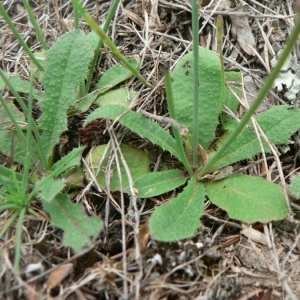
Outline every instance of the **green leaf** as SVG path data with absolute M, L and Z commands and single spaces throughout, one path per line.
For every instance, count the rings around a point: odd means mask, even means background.
M 55 196 L 61 192 L 64 187 L 65 184 L 63 180 L 56 180 L 58 179 L 49 178 L 49 179 L 45 177 L 45 178 L 38 182 L 41 185 L 38 192 L 38 197 L 42 200 L 47 202 L 51 202 Z M 42 184 L 42 182 L 44 179 L 45 183 Z
M 68 190 L 69 191 L 73 189 L 77 189 L 82 188 L 82 189 L 86 186 L 85 181 L 85 173 L 82 167 L 80 166 L 76 167 L 74 167 L 69 169 L 61 175 L 65 180 L 66 187 Z
M 210 200 L 216 205 L 226 211 L 231 218 L 247 223 L 253 223 L 258 222 L 267 223 L 271 221 L 284 219 L 288 214 L 288 209 L 284 193 L 279 185 L 269 182 L 259 177 L 254 177 L 246 175 L 236 175 L 221 181 L 217 181 L 205 184 L 205 189 Z
M 31 82 L 22 80 L 18 75 L 10 77 L 6 74 L 9 79 L 10 82 L 13 86 L 17 92 L 19 92 L 27 94 L 30 92 L 30 83 Z M 33 89 L 33 98 L 39 100 L 43 99 L 43 93 L 35 89 Z M 2 89 L 5 87 L 5 83 L 3 79 L 0 76 L 0 89 Z
M 99 95 L 102 93 L 98 92 L 90 94 L 79 100 L 77 105 L 77 109 L 82 112 L 88 110 L 92 104 L 95 104 L 99 106 L 108 105 L 120 105 L 125 107 L 128 108 L 131 103 L 131 101 L 135 98 L 136 94 L 136 92 L 132 90 L 128 90 L 125 88 L 120 88 L 118 89 L 109 91 L 99 97 Z
M 109 105 L 119 105 L 123 106 L 127 108 L 129 106 L 136 95 L 136 92 L 132 90 L 128 90 L 125 88 L 119 88 L 108 92 L 100 96 L 95 102 L 98 106 Z
M 150 165 L 152 161 L 148 154 L 141 150 L 122 144 L 120 146 L 123 155 L 130 170 L 133 181 L 145 174 L 150 172 Z M 89 166 L 93 172 L 96 173 L 99 163 L 102 159 L 106 149 L 107 145 L 102 145 L 97 147 L 93 148 L 87 157 L 87 161 Z M 108 164 L 110 153 L 108 150 L 103 161 L 101 169 L 97 176 L 97 179 L 100 185 L 101 186 L 107 188 L 106 181 L 106 177 L 109 172 L 109 168 Z M 120 181 L 116 165 L 114 164 L 112 177 L 110 181 L 110 191 L 116 191 L 121 189 Z M 129 191 L 129 183 L 126 171 L 121 161 L 119 153 L 118 156 L 122 178 L 122 183 L 123 190 Z M 87 172 L 87 178 L 89 175 Z
M 174 241 L 191 237 L 195 234 L 196 229 L 202 226 L 199 219 L 204 212 L 203 210 L 205 197 L 205 190 L 203 184 L 196 182 L 195 178 L 192 178 L 183 192 L 178 195 L 175 199 L 170 200 L 170 202 L 156 208 L 150 219 L 150 231 L 154 239 L 167 242 Z
M 132 77 L 133 76 L 132 72 L 122 65 L 120 64 L 116 64 L 116 65 L 106 71 L 102 76 L 95 89 L 100 89 L 101 91 L 99 92 L 103 93 L 114 87 L 124 81 Z M 139 68 L 139 66 L 140 62 L 135 59 L 131 58 L 133 59 L 128 59 L 129 63 L 137 69 Z
M 75 204 L 71 202 L 67 194 L 58 194 L 55 198 L 51 203 L 44 201 L 43 202 L 44 207 L 48 212 L 50 214 L 53 225 L 65 231 L 64 238 L 64 245 L 71 247 L 77 252 L 81 251 L 84 246 L 89 246 L 92 244 L 90 238 L 92 236 L 97 236 L 102 229 L 103 225 L 101 219 L 97 217 L 87 217 L 84 212 L 83 205 L 81 204 Z
M 153 143 L 168 151 L 175 156 L 180 160 L 180 154 L 178 153 L 176 141 L 172 136 L 156 123 L 151 121 L 143 116 L 142 114 L 133 111 L 129 111 L 120 118 L 119 122 L 141 136 L 141 137 L 149 139 Z M 114 120 L 126 111 L 125 107 L 117 105 L 106 105 L 99 108 L 94 111 L 89 115 L 84 123 L 84 127 L 90 122 L 96 119 L 101 118 L 106 118 Z
M 72 151 L 62 158 L 52 166 L 52 171 L 57 172 L 58 174 L 74 166 L 76 166 L 80 164 L 81 157 L 83 152 L 85 148 L 85 146 L 82 147 L 76 148 L 75 147 Z
M 72 31 L 62 36 L 49 50 L 47 54 L 46 71 L 43 79 L 43 83 L 46 93 L 45 99 L 40 103 L 43 113 L 40 119 L 40 123 L 43 130 L 42 139 L 48 157 L 52 152 L 53 147 L 58 143 L 60 134 L 67 129 L 67 121 L 66 114 L 68 109 L 71 105 L 75 105 L 76 100 L 75 95 L 75 88 L 86 78 L 89 65 L 92 56 L 92 52 L 88 41 L 85 35 L 80 31 Z
M 87 36 L 92 50 L 95 51 L 96 51 L 100 40 L 100 38 L 96 32 L 95 31 L 91 31 Z
M 8 106 L 10 111 L 17 122 L 25 122 L 25 115 L 15 106 L 13 102 L 7 102 L 7 106 Z M 13 123 L 6 112 L 3 106 L 0 106 L 0 118 L 1 122 L 0 123 L 0 127 L 8 127 L 13 125 Z
M 300 197 L 300 175 L 297 175 L 292 181 L 290 187 L 290 191 L 293 195 L 299 199 Z
M 34 56 L 39 62 L 42 67 L 45 68 L 46 62 L 47 51 L 46 50 L 42 50 L 37 52 L 36 53 L 35 51 Z M 31 60 L 30 61 L 30 69 L 33 73 L 34 71 L 34 76 L 41 82 L 44 76 L 44 72 L 43 72 L 40 70 L 38 68 L 35 63 Z M 39 94 L 44 94 L 41 92 L 39 92 Z M 45 96 L 41 97 L 44 98 L 44 97 Z M 38 100 L 40 100 L 39 98 Z
M 215 130 L 218 124 L 219 120 L 218 118 L 221 111 L 221 98 L 222 84 L 220 62 L 219 57 L 213 52 L 207 49 L 200 47 L 199 52 L 200 59 L 199 63 L 200 67 L 200 81 L 199 92 L 200 96 L 199 105 L 199 143 L 207 150 L 210 143 L 215 138 Z M 192 135 L 193 133 L 193 85 L 193 67 L 194 61 L 192 52 L 190 52 L 181 59 L 172 73 L 173 84 L 174 100 L 176 111 L 176 118 L 181 124 L 186 126 Z
M 96 93 L 91 93 L 87 95 L 86 95 L 77 102 L 76 107 L 75 113 L 77 113 L 77 111 L 83 112 L 87 111 L 99 96 L 100 93 L 98 92 L 94 92 Z
M 261 115 L 256 118 L 263 130 L 271 141 L 273 143 L 277 145 L 279 144 L 283 144 L 287 143 L 292 134 L 296 132 L 300 127 L 300 110 L 296 109 L 291 109 L 286 105 L 279 106 L 274 106 L 265 112 Z
M 300 125 L 300 111 L 295 109 L 289 109 L 288 106 L 275 106 L 257 117 L 257 121 L 271 142 L 275 144 L 285 144 L 293 133 L 299 129 Z M 213 166 L 209 171 L 214 171 L 238 161 L 248 158 L 249 159 L 262 151 L 255 133 L 246 128 L 245 128 L 232 144 L 225 150 L 221 157 Z M 228 131 L 217 141 L 212 150 L 209 151 L 209 157 L 212 157 L 220 146 L 228 139 L 231 130 L 233 130 L 237 125 L 236 121 L 232 121 L 227 124 Z M 266 142 L 262 139 L 263 146 L 266 152 L 270 152 L 270 149 Z
M 171 191 L 184 184 L 187 179 L 185 173 L 179 170 L 166 170 L 168 171 L 154 172 L 150 173 L 142 176 L 135 181 L 134 186 L 138 191 L 138 196 L 141 198 L 147 198 L 157 196 L 167 192 Z
M 1 152 L 2 152 L 9 157 L 12 155 L 14 156 L 11 159 L 15 162 L 22 164 L 24 163 L 26 155 L 27 155 L 31 154 L 27 151 L 23 142 L 18 136 L 16 133 L 10 130 L 7 130 L 2 127 L 0 127 L 0 148 Z

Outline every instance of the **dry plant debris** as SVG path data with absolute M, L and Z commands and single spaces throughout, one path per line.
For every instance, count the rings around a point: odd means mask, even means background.
M 267 225 L 258 224 L 252 228 L 243 228 L 242 224 L 231 220 L 219 209 L 208 203 L 202 228 L 193 239 L 175 243 L 160 243 L 151 239 L 147 226 L 147 220 L 155 205 L 167 201 L 171 195 L 139 203 L 140 227 L 136 224 L 128 207 L 130 200 L 118 193 L 108 195 L 89 185 L 72 194 L 73 200 L 83 202 L 87 211 L 102 216 L 105 221 L 105 229 L 92 248 L 76 255 L 61 245 L 62 232 L 50 226 L 48 217 L 38 202 L 33 205 L 39 217 L 28 216 L 24 225 L 22 253 L 22 274 L 20 278 L 15 277 L 12 262 L 15 245 L 15 227 L 11 229 L 0 241 L 0 299 L 197 299 L 201 300 L 220 299 L 300 299 L 300 263 L 299 202 L 294 201 L 295 219 Z M 191 34 L 191 6 L 188 0 L 166 1 L 162 0 L 126 1 L 121 3 L 110 30 L 110 35 L 126 57 L 140 56 L 142 60 L 142 75 L 155 87 L 152 91 L 133 79 L 126 84 L 137 91 L 136 107 L 158 117 L 167 115 L 163 83 L 163 66 L 167 62 L 173 69 L 180 57 L 192 49 Z M 225 24 L 224 56 L 227 70 L 240 70 L 248 78 L 245 85 L 249 102 L 270 71 L 270 62 L 283 46 L 293 27 L 294 0 L 203 1 L 201 9 L 201 45 L 216 51 L 215 17 L 220 14 L 224 16 Z M 37 17 L 48 45 L 52 45 L 62 34 L 73 29 L 73 11 L 70 1 L 42 1 L 29 1 Z M 63 136 L 59 147 L 61 156 L 80 143 L 90 146 L 102 143 L 113 135 L 104 121 L 95 122 L 91 127 L 81 131 L 83 116 L 77 116 L 69 120 L 69 130 Z M 0 44 L 1 68 L 12 74 L 19 74 L 24 80 L 29 78 L 29 59 L 16 41 L 8 27 L 0 16 Z M 21 1 L 7 0 L 3 2 L 15 24 L 33 51 L 41 50 L 40 45 Z M 153 169 L 158 170 L 162 160 L 177 164 L 152 145 L 129 132 L 119 130 L 115 136 L 150 152 L 154 160 Z M 287 185 L 293 173 L 299 172 L 299 139 L 296 135 L 285 153 L 280 156 Z M 85 1 L 85 7 L 100 24 L 104 24 L 110 1 Z M 280 90 L 271 92 L 262 109 L 281 103 L 290 103 L 285 94 L 288 88 L 287 84 Z M 95 83 L 104 71 L 116 63 L 109 50 L 104 48 L 95 77 Z M 242 168 L 249 174 L 264 174 L 262 160 L 242 162 L 234 168 Z M 4 227 L 8 216 L 8 211 L 0 216 L 0 230 Z M 120 197 L 124 197 L 127 214 L 120 213 Z M 278 180 L 279 169 L 270 165 L 273 180 Z M 10 158 L 0 155 L 1 164 L 12 164 Z M 299 64 L 299 48 L 294 51 L 294 59 Z M 88 28 L 83 21 L 80 28 L 88 33 Z M 121 227 L 121 217 L 125 218 L 126 228 Z M 138 241 L 139 247 L 135 248 L 134 241 Z M 98 134 L 105 131 L 105 136 Z

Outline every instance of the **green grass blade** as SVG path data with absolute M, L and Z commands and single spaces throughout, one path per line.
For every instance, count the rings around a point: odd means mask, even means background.
M 225 90 L 226 79 L 224 65 L 224 60 L 222 47 L 224 34 L 224 25 L 222 16 L 219 15 L 217 18 L 216 24 L 217 32 L 216 30 L 217 38 L 218 51 L 220 58 L 220 63 L 222 78 L 222 95 L 221 110 L 222 112 L 224 102 Z M 222 115 L 221 113 L 221 115 L 221 120 L 223 124 Z
M 43 71 L 43 68 L 39 61 L 36 58 L 29 48 L 24 40 L 21 36 L 16 28 L 13 23 L 6 11 L 2 3 L 0 3 L 0 12 L 12 31 L 19 42 L 31 59 L 40 71 Z
M 19 218 L 16 229 L 16 243 L 14 261 L 14 269 L 16 274 L 19 275 L 20 267 L 21 252 L 22 240 L 22 229 L 26 211 L 26 208 L 24 208 L 20 210 L 19 214 Z
M 77 9 L 74 9 L 74 26 L 75 30 L 78 30 L 79 28 L 79 13 Z
M 86 85 L 86 92 L 89 92 L 90 87 L 95 69 L 96 66 L 101 53 L 101 50 L 103 45 L 103 41 L 100 37 L 97 48 L 95 52 L 93 60 L 90 68 L 88 77 Z M 111 6 L 110 10 L 109 10 L 107 18 L 103 27 L 103 31 L 106 33 L 107 33 L 109 26 L 115 14 L 117 9 L 120 2 L 120 0 L 114 0 L 113 4 Z
M 39 152 L 39 158 L 44 166 L 47 170 L 47 159 L 42 147 L 42 142 L 41 142 L 39 130 L 35 122 L 32 122 L 32 126 L 37 142 L 33 138 L 32 141 L 33 145 L 31 148 L 37 149 Z M 2 70 L 0 67 L 0 75 L 5 83 L 12 93 L 13 94 L 24 113 L 28 116 L 28 108 L 22 99 L 19 94 L 11 83 L 7 76 Z M 3 105 L 10 119 L 13 123 L 18 133 L 20 139 L 24 144 L 24 148 L 26 144 L 26 138 L 22 130 L 15 126 L 16 122 L 17 123 L 14 117 L 12 118 L 13 115 L 7 104 L 0 93 L 0 99 L 1 103 L 3 98 L 5 103 Z M 38 160 L 37 156 L 35 151 L 30 151 L 29 153 L 31 154 L 33 161 L 37 162 Z M 29 90 L 31 90 L 31 94 L 33 94 L 33 81 L 29 86 Z
M 26 115 L 27 113 L 27 107 L 23 100 L 20 96 L 19 94 L 12 83 L 10 81 L 8 78 L 8 76 L 0 67 L 0 75 L 2 78 L 5 84 L 12 93 L 13 95 L 16 99 L 21 108 Z
M 48 48 L 48 47 L 44 39 L 43 35 L 37 22 L 36 21 L 36 20 L 33 13 L 27 0 L 23 0 L 24 7 L 25 7 L 27 11 L 31 22 L 33 26 L 34 27 L 38 37 L 44 49 L 47 50 Z
M 8 179 L 12 176 L 12 172 L 15 172 L 11 170 L 13 169 L 11 169 L 7 168 L 1 165 L 0 166 L 0 181 L 1 183 L 1 178 L 3 177 L 7 177 Z M 16 177 L 18 181 L 22 181 L 23 179 L 22 180 L 23 175 L 19 173 L 16 173 Z
M 3 228 L 0 233 L 0 239 L 1 239 L 8 229 L 18 216 L 19 215 L 19 211 L 15 211 L 11 217 L 6 222 Z M 13 207 L 2 205 L 4 206 L 0 205 L 0 210 L 8 209 L 12 209 L 16 208 L 12 206 Z
M 34 74 L 35 73 L 31 72 L 30 77 L 30 90 L 28 100 L 28 108 L 27 119 L 28 127 L 27 125 L 26 144 L 26 150 L 27 148 L 25 159 L 23 176 L 22 187 L 22 196 L 25 200 L 26 195 L 29 185 L 29 175 L 31 163 L 29 154 L 32 150 L 32 145 L 33 140 L 34 140 L 32 135 L 33 131 L 33 127 L 32 125 L 34 121 L 32 116 L 33 100 L 33 86 Z
M 16 130 L 18 135 L 23 143 L 24 143 L 24 147 L 26 144 L 26 138 L 23 132 L 18 123 L 14 117 L 14 116 L 10 110 L 5 100 L 2 96 L 2 94 L 0 94 L 0 99 L 1 103 L 10 119 L 14 126 Z
M 193 50 L 194 61 L 193 68 L 194 72 L 193 81 L 193 103 L 193 133 L 192 137 L 193 149 L 193 168 L 197 168 L 199 164 L 198 157 L 198 147 L 199 125 L 199 101 L 200 97 L 199 92 L 200 74 L 199 65 L 197 62 L 199 62 L 199 51 L 194 51 L 199 49 L 199 11 L 198 0 L 192 0 L 192 26 L 193 42 L 193 46 L 194 52 Z
M 116 46 L 102 28 L 98 26 L 98 25 L 86 11 L 80 4 L 78 0 L 72 0 L 74 7 L 78 10 L 89 25 L 99 36 L 102 40 L 113 53 L 140 81 L 145 85 L 152 88 L 152 86 L 148 83 L 146 81 L 142 76 L 126 59 L 121 53 Z

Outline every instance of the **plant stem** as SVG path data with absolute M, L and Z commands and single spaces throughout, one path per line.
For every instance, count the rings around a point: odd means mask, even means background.
M 199 59 L 199 13 L 198 0 L 192 0 L 192 23 L 193 45 L 193 55 L 194 59 L 193 72 L 194 74 L 193 79 L 194 83 L 193 84 L 194 88 L 193 107 L 194 111 L 193 118 L 193 138 L 192 136 L 193 142 L 193 167 L 196 168 L 198 167 L 198 150 L 199 128 L 199 102 L 200 98 L 199 91 L 200 74 Z
M 5 83 L 8 87 L 17 101 L 23 111 L 25 115 L 28 115 L 28 109 L 22 98 L 21 98 L 19 94 L 11 83 L 8 79 L 5 73 L 0 69 L 0 75 Z M 43 149 L 40 137 L 38 126 L 33 121 L 32 126 L 34 131 L 37 142 L 36 144 L 40 154 L 40 158 L 44 167 L 47 169 L 47 165 L 48 165 L 46 156 Z M 2 96 L 0 95 L 0 100 L 2 103 L 2 99 L 5 103 L 3 105 L 5 109 L 5 106 L 8 110 L 7 111 L 8 116 L 11 118 L 11 114 L 9 108 L 8 108 L 6 103 Z M 20 134 L 19 137 L 24 141 L 22 142 L 26 143 L 26 139 L 25 136 L 22 131 L 23 129 L 21 128 L 16 126 L 15 127 L 19 135 L 18 129 L 18 127 L 20 128 L 20 129 L 22 133 L 21 137 Z M 12 121 L 14 125 L 14 118 L 10 120 Z M 34 160 L 36 160 L 35 154 L 34 156 Z
M 218 51 L 220 59 L 221 72 L 222 80 L 222 87 L 221 96 L 222 98 L 220 110 L 220 115 L 222 126 L 224 126 L 223 121 L 223 116 L 222 111 L 225 99 L 224 100 L 225 89 L 226 79 L 225 77 L 224 60 L 222 48 L 224 32 L 224 26 L 223 19 L 221 15 L 220 14 L 217 18 L 216 25 L 217 31 L 216 29 L 217 39 Z
M 79 28 L 79 13 L 77 9 L 75 9 L 74 12 L 74 24 L 75 30 L 78 30 Z
M 1 165 L 0 166 L 0 172 L 1 176 L 3 176 L 8 177 L 8 178 L 12 176 L 12 172 L 13 172 L 12 170 Z M 18 181 L 22 181 L 22 179 L 23 175 L 19 173 L 16 173 L 16 176 Z
M 282 53 L 279 58 L 277 63 L 273 70 L 267 78 L 266 82 L 261 89 L 256 99 L 233 132 L 231 134 L 228 139 L 225 143 L 216 153 L 209 161 L 207 165 L 202 168 L 199 173 L 199 177 L 209 173 L 210 168 L 221 156 L 221 155 L 236 138 L 246 125 L 249 121 L 251 117 L 267 95 L 270 89 L 272 88 L 273 84 L 281 70 L 281 69 L 290 53 L 297 42 L 298 37 L 300 33 L 300 13 L 298 10 L 298 14 L 295 28 L 292 33 Z
M 2 96 L 2 94 L 0 94 L 0 101 L 8 116 L 15 127 L 19 137 L 26 146 L 26 138 L 20 127 L 12 113 L 9 108 L 5 100 Z
M 93 76 L 94 71 L 100 55 L 103 44 L 103 43 L 102 39 L 99 39 L 99 43 L 98 43 L 90 69 L 86 85 L 86 91 L 88 94 L 90 87 Z M 107 18 L 103 27 L 103 30 L 106 34 L 108 30 L 108 29 L 117 9 L 120 2 L 120 0 L 115 0 L 111 6 Z
M 41 43 L 41 44 L 45 50 L 48 50 L 48 47 L 44 39 L 43 35 L 37 22 L 29 4 L 27 0 L 23 0 L 23 3 L 27 11 L 31 22 L 33 26 L 34 27 L 38 37 Z
M 165 78 L 165 83 L 167 99 L 168 104 L 169 114 L 171 118 L 176 120 L 176 114 L 174 102 L 173 92 L 172 88 L 170 72 L 168 68 L 165 68 L 164 72 Z M 174 135 L 178 148 L 181 158 L 181 160 L 189 174 L 191 176 L 193 172 L 191 167 L 188 161 L 183 145 L 182 138 L 180 134 L 179 130 L 176 126 L 172 125 L 172 130 L 173 128 Z
M 11 20 L 4 7 L 2 3 L 0 3 L 0 12 L 12 31 L 19 42 L 31 59 L 41 72 L 42 71 L 44 70 L 42 66 L 31 51 L 24 40 L 21 36 Z
M 102 40 L 119 60 L 131 71 L 133 75 L 139 79 L 143 84 L 151 88 L 153 87 L 148 83 L 146 81 L 142 76 L 128 61 L 121 53 L 116 46 L 102 28 L 98 26 L 98 25 L 86 11 L 80 4 L 77 0 L 72 0 L 74 7 L 78 10 L 89 25 L 99 36 Z
M 18 211 L 15 211 L 12 216 L 7 220 L 9 221 L 6 221 L 4 226 L 0 233 L 0 238 L 4 237 L 3 236 L 14 221 L 17 217 L 18 217 L 19 213 Z M 5 207 L 4 205 L 3 209 L 1 208 L 3 207 L 0 207 L 1 211 L 5 209 Z M 7 207 L 9 208 L 6 208 L 7 209 L 11 209 L 11 207 Z
M 33 122 L 32 113 L 33 101 L 32 97 L 33 91 L 33 86 L 34 74 L 35 73 L 31 72 L 30 77 L 30 90 L 28 100 L 28 108 L 27 119 L 28 127 L 27 125 L 26 144 L 26 149 L 27 149 L 25 157 L 24 168 L 22 184 L 22 198 L 26 200 L 26 193 L 29 187 L 29 179 L 30 163 L 31 161 L 29 153 L 31 152 L 33 144 L 32 145 L 32 141 L 33 125 L 32 127 Z
M 16 229 L 16 245 L 15 250 L 14 265 L 14 269 L 17 275 L 19 275 L 20 260 L 21 256 L 22 237 L 22 229 L 24 218 L 25 218 L 26 208 L 22 208 L 19 213 L 19 218 Z

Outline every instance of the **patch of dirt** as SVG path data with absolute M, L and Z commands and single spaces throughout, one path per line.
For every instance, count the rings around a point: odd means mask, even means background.
M 63 232 L 51 226 L 49 218 L 39 202 L 31 203 L 38 216 L 27 216 L 23 228 L 21 276 L 16 277 L 13 268 L 16 227 L 15 222 L 0 242 L 0 299 L 171 299 L 177 300 L 192 299 L 204 300 L 223 299 L 300 299 L 300 284 L 299 203 L 293 199 L 294 218 L 266 225 L 256 224 L 245 234 L 243 224 L 229 218 L 223 211 L 207 202 L 206 214 L 201 220 L 203 224 L 192 239 L 171 243 L 157 242 L 151 238 L 147 225 L 148 219 L 156 206 L 168 200 L 173 195 L 169 194 L 139 203 L 140 224 L 136 225 L 136 219 L 130 213 L 130 198 L 125 194 L 125 215 L 119 211 L 120 193 L 104 194 L 92 187 L 83 194 L 78 190 L 70 192 L 74 201 L 82 201 L 88 214 L 101 216 L 106 222 L 106 227 L 94 243 L 94 247 L 77 254 L 62 245 Z M 191 21 L 191 6 L 189 0 L 125 1 L 121 4 L 110 28 L 110 35 L 121 51 L 128 58 L 138 55 L 142 58 L 141 73 L 155 89 L 151 90 L 134 79 L 125 84 L 139 93 L 136 103 L 137 107 L 155 115 L 163 116 L 168 114 L 162 78 L 164 65 L 169 64 L 172 69 L 183 55 L 192 50 Z M 224 54 L 226 70 L 239 70 L 247 77 L 246 88 L 249 102 L 270 71 L 270 61 L 283 46 L 293 27 L 295 7 L 292 0 L 282 1 L 257 0 L 239 1 L 213 1 L 202 1 L 200 25 L 200 41 L 202 46 L 216 51 L 215 17 L 220 14 L 224 16 L 225 30 Z M 71 3 L 67 1 L 44 1 L 30 1 L 49 47 L 60 37 L 74 28 L 74 17 Z M 84 130 L 81 126 L 86 115 L 76 115 L 69 119 L 69 129 L 62 135 L 57 155 L 61 157 L 80 144 L 87 145 L 87 151 L 93 146 L 106 143 L 110 139 L 106 120 L 96 121 Z M 25 79 L 29 78 L 29 59 L 0 16 L 0 51 L 2 69 L 13 75 L 18 74 Z M 3 2 L 15 25 L 33 51 L 41 51 L 41 46 L 21 1 L 8 0 Z M 149 152 L 154 160 L 153 168 L 158 167 L 160 161 L 180 166 L 176 160 L 131 132 L 119 128 L 115 131 L 119 139 Z M 290 177 L 299 167 L 299 140 L 297 132 L 293 138 L 294 143 L 287 152 L 281 156 L 286 183 L 290 184 Z M 104 23 L 111 1 L 85 1 L 85 7 L 100 25 Z M 115 56 L 104 46 L 93 82 L 94 86 L 105 70 L 116 64 Z M 73 268 L 54 288 L 49 283 L 49 275 L 68 263 Z M 281 103 L 289 103 L 282 93 L 273 90 L 265 101 L 262 110 Z M 261 174 L 260 157 L 253 161 L 246 161 L 236 166 L 251 174 Z M 9 216 L 8 211 L 0 214 L 0 231 L 4 228 Z M 10 158 L 0 154 L 0 162 L 6 166 L 12 163 Z M 90 32 L 84 20 L 80 26 L 83 31 Z M 122 216 L 126 221 L 125 234 L 121 225 Z M 278 170 L 273 170 L 272 177 L 277 178 Z M 294 53 L 299 63 L 299 48 Z M 259 241 L 254 237 L 253 232 L 260 234 Z M 240 116 L 245 112 L 240 108 Z

